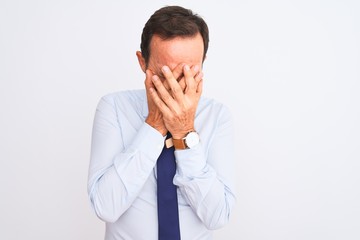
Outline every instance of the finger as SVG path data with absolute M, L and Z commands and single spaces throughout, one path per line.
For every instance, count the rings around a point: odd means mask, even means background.
M 186 87 L 185 79 L 183 76 L 178 82 L 184 94 Z
M 170 112 L 170 110 L 160 97 L 158 94 L 158 93 L 152 86 L 149 90 L 151 99 L 163 115 L 165 114 L 169 114 Z
M 183 75 L 183 67 L 185 64 L 186 63 L 181 63 L 176 66 L 176 67 L 171 70 L 175 79 L 179 82 L 182 79 Z M 164 85 L 167 90 L 170 90 L 170 88 L 167 82 L 165 80 Z M 184 90 L 183 86 L 182 89 L 183 90 Z
M 163 75 L 164 75 L 169 86 L 171 90 L 172 94 L 177 101 L 181 100 L 183 97 L 183 93 L 181 88 L 179 84 L 175 78 L 173 74 L 170 70 L 168 66 L 163 66 L 162 69 Z
M 195 77 L 195 82 L 197 86 L 201 80 L 202 80 L 204 75 L 203 72 L 199 72 Z
M 186 86 L 186 88 L 185 92 L 189 92 L 189 91 L 194 92 L 196 91 L 197 83 L 196 85 L 194 77 L 199 70 L 199 66 L 197 65 L 193 66 L 190 70 L 190 67 L 187 65 L 185 65 L 184 68 L 184 74 Z
M 167 106 L 173 109 L 175 104 L 175 101 L 171 95 L 167 90 L 164 85 L 156 74 L 152 77 L 152 81 L 156 89 L 158 95 Z
M 198 73 L 202 71 L 201 70 L 199 66 L 200 65 L 195 65 L 191 67 L 191 69 L 193 76 L 196 76 L 198 74 L 200 74 Z
M 196 76 L 195 79 L 196 84 L 198 84 L 198 82 L 202 79 L 202 75 L 199 75 L 203 72 L 199 71 L 199 68 L 197 67 L 193 66 L 191 69 L 193 75 Z M 182 75 L 180 80 L 178 79 L 179 84 L 185 94 L 186 90 L 186 84 L 184 75 Z M 186 64 L 182 65 L 185 66 L 185 65 Z M 183 72 L 183 69 L 182 70 Z
M 183 68 L 185 64 L 186 63 L 181 63 L 179 64 L 173 69 L 172 70 L 173 75 L 176 80 L 179 81 L 180 81 L 183 76 Z

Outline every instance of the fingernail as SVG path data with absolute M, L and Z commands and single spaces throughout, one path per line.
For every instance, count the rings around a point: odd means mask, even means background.
M 169 70 L 170 69 L 166 66 L 163 66 L 162 69 L 163 72 L 168 72 Z
M 153 81 L 157 81 L 159 78 L 155 75 L 153 75 L 152 78 Z
M 184 68 L 187 72 L 188 71 L 190 70 L 190 67 L 187 65 L 185 65 Z

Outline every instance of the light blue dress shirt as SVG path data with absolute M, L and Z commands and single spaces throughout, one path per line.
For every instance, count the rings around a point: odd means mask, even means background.
M 158 236 L 157 205 L 156 162 L 164 145 L 164 138 L 160 133 L 145 122 L 148 112 L 147 100 L 145 90 L 133 90 L 108 94 L 101 99 L 97 107 L 93 127 L 90 165 L 89 167 L 88 192 L 93 209 L 99 218 L 106 222 L 105 240 L 125 239 L 130 240 L 157 240 Z M 201 97 L 198 106 L 195 121 L 195 129 L 199 133 L 201 141 L 195 148 L 175 151 L 177 170 L 173 181 L 178 187 L 178 197 L 181 238 L 185 240 L 212 239 L 211 230 L 220 228 L 228 222 L 231 211 L 235 202 L 235 197 L 233 184 L 234 168 L 233 132 L 231 114 L 225 106 L 213 100 Z

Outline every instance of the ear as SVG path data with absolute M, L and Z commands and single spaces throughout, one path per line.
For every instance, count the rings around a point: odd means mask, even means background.
M 139 64 L 143 72 L 145 73 L 146 69 L 146 63 L 144 58 L 143 57 L 141 52 L 139 50 L 138 52 L 137 50 L 136 55 L 138 59 Z

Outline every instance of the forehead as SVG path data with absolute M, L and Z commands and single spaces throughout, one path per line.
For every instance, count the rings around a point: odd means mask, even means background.
M 202 38 L 200 34 L 198 34 L 192 37 L 178 37 L 171 39 L 164 40 L 157 35 L 153 35 L 150 45 L 150 52 L 149 65 L 155 67 L 160 68 L 164 65 L 166 65 L 173 69 L 176 66 L 181 63 L 185 63 L 190 65 L 194 65 L 196 64 L 201 65 L 203 59 L 204 47 Z

